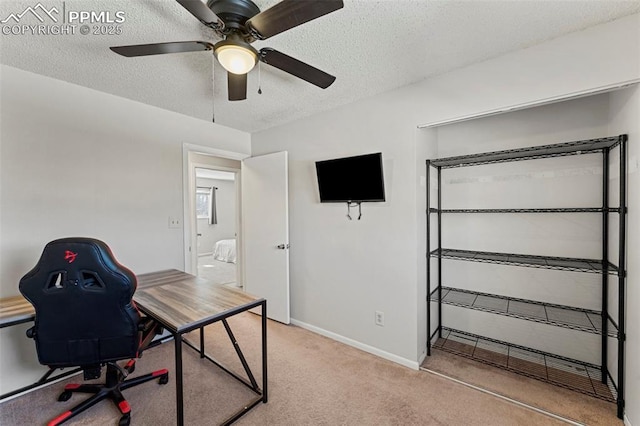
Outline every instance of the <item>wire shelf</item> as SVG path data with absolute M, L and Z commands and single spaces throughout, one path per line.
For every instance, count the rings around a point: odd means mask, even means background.
M 439 210 L 435 208 L 430 208 L 430 213 L 436 213 L 440 212 L 443 213 L 604 213 L 602 212 L 617 213 L 621 212 L 619 208 L 609 208 L 593 207 L 591 208 L 516 208 L 494 209 L 443 209 Z
M 473 251 L 467 250 L 447 249 L 443 248 L 434 250 L 429 254 L 433 257 L 440 257 L 445 259 L 449 259 L 487 263 L 549 269 L 592 273 L 618 275 L 618 268 L 610 262 L 606 264 L 601 260 L 530 255 Z
M 548 158 L 580 154 L 585 154 L 602 152 L 607 149 L 611 149 L 619 144 L 623 136 L 611 137 L 576 141 L 564 143 L 508 150 L 498 151 L 430 160 L 430 165 L 435 167 L 446 168 L 459 167 L 524 160 L 531 159 Z
M 514 298 L 505 296 L 447 287 L 442 287 L 442 303 L 454 306 L 486 312 L 575 330 L 601 335 L 603 331 L 602 326 L 602 313 L 597 311 L 568 306 L 553 304 L 530 300 Z M 612 327 L 607 327 L 607 335 L 618 339 L 619 335 L 616 324 L 612 323 Z M 439 302 L 437 287 L 431 294 L 431 301 Z
M 584 362 L 497 340 L 457 330 L 442 327 L 442 336 L 433 344 L 433 348 L 461 356 L 506 370 L 544 382 L 610 402 L 617 402 L 617 390 L 608 373 L 606 378 L 607 385 L 602 383 L 600 366 Z

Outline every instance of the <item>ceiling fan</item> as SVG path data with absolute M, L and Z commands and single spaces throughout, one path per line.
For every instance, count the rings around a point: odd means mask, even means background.
M 111 51 L 126 57 L 133 57 L 162 54 L 202 51 L 212 51 L 220 64 L 227 70 L 228 92 L 228 100 L 233 101 L 246 99 L 247 85 L 247 74 L 259 60 L 326 90 L 335 81 L 335 77 L 312 66 L 271 48 L 263 48 L 258 51 L 250 45 L 253 41 L 265 39 L 337 10 L 343 7 L 343 0 L 284 0 L 263 12 L 250 0 L 209 0 L 206 4 L 199 0 L 175 0 L 206 26 L 214 30 L 223 40 L 214 44 L 203 41 L 186 41 L 110 47 Z

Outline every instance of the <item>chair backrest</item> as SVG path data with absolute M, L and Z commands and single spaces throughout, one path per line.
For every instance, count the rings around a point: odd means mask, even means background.
M 117 262 L 108 246 L 101 241 L 88 238 L 66 238 L 53 241 L 47 244 L 36 266 L 21 279 L 19 286 L 21 293 L 34 307 L 36 312 L 34 334 L 39 361 L 42 365 L 57 366 L 84 366 L 136 357 L 140 342 L 138 327 L 141 317 L 132 300 L 137 284 L 135 275 Z

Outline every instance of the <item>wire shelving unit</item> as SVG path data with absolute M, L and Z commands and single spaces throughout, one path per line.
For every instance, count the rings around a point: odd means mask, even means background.
M 624 411 L 625 288 L 627 195 L 626 190 L 626 164 L 627 134 L 611 137 L 429 160 L 426 161 L 427 191 L 427 233 L 426 237 L 427 257 L 427 355 L 431 355 L 432 348 L 452 353 L 549 383 L 616 403 L 618 417 L 622 419 Z M 559 208 L 486 208 L 442 209 L 442 170 L 481 165 L 567 156 L 584 154 L 602 154 L 602 206 Z M 514 253 L 485 252 L 442 247 L 442 217 L 446 214 L 599 214 L 602 222 L 602 257 L 597 259 L 570 258 Z M 595 274 L 602 275 L 600 311 L 471 290 L 473 283 L 464 289 L 443 285 L 442 259 Z M 600 366 L 460 330 L 450 329 L 443 324 L 442 305 L 448 305 L 495 314 L 596 335 L 600 335 Z M 619 148 L 619 206 L 609 206 L 610 151 Z M 609 372 L 608 345 L 611 338 L 617 339 L 617 373 L 615 379 Z M 434 207 L 431 202 L 431 167 L 436 169 L 437 201 Z M 617 238 L 618 249 L 616 263 L 609 259 L 610 234 Z M 617 300 L 609 300 L 609 276 L 617 277 Z M 437 217 L 437 245 L 432 249 L 432 215 Z M 610 232 L 609 218 L 611 214 L 618 214 L 617 232 Z M 432 321 L 432 304 L 437 304 L 437 319 Z M 432 268 L 437 273 L 436 285 L 432 287 Z M 615 319 L 610 312 L 610 305 L 614 306 Z

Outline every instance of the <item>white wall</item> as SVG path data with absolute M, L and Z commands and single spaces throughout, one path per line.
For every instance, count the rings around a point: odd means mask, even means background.
M 292 317 L 301 322 L 353 340 L 369 348 L 416 363 L 426 344 L 423 321 L 426 315 L 423 278 L 426 262 L 420 240 L 424 238 L 423 212 L 426 203 L 424 193 L 415 187 L 424 173 L 423 161 L 415 156 L 433 153 L 421 146 L 428 137 L 415 134 L 417 125 L 570 94 L 640 78 L 640 15 L 635 15 L 455 71 L 412 85 L 252 135 L 252 153 L 257 155 L 286 149 L 290 154 L 291 274 Z M 363 221 L 350 223 L 344 216 L 344 206 L 321 205 L 318 200 L 313 161 L 375 151 L 383 152 L 388 202 L 379 204 L 365 204 Z M 377 310 L 385 311 L 386 327 L 374 326 L 373 313 Z M 472 142 L 468 144 L 469 153 L 478 151 Z
M 183 231 L 168 228 L 168 216 L 183 217 L 182 171 L 182 143 L 189 143 L 244 153 L 250 153 L 250 135 L 235 130 L 9 67 L 1 66 L 0 175 L 0 296 L 18 295 L 18 281 L 37 261 L 44 245 L 52 239 L 69 236 L 89 236 L 104 240 L 110 245 L 119 261 L 138 273 L 170 268 L 183 269 Z M 25 325 L 0 330 L 0 393 L 31 382 L 42 372 L 36 365 L 34 343 L 24 336 Z
M 629 137 L 628 148 L 628 163 L 627 192 L 628 196 L 627 239 L 627 273 L 626 316 L 627 324 L 626 331 L 627 335 L 626 348 L 626 421 L 632 425 L 640 425 L 640 364 L 640 265 L 639 261 L 640 257 L 640 174 L 639 170 L 640 152 L 640 86 L 635 88 L 611 94 L 610 115 L 610 133 L 628 133 Z
M 217 216 L 217 224 L 210 225 L 207 219 L 197 219 L 197 225 L 198 239 L 198 255 L 209 254 L 213 253 L 214 247 L 216 242 L 223 239 L 232 239 L 236 237 L 236 186 L 235 181 L 212 179 L 198 178 L 196 182 L 198 187 L 217 187 L 216 194 Z
M 254 136 L 252 150 L 254 155 L 286 149 L 289 154 L 291 316 L 295 319 L 406 359 L 416 361 L 415 337 L 417 333 L 416 284 L 417 279 L 416 256 L 416 173 L 414 136 L 416 128 L 403 120 L 403 110 L 390 113 L 381 102 L 360 103 L 296 122 Z M 314 161 L 382 151 L 386 198 L 385 203 L 362 203 L 362 220 L 348 220 L 346 204 L 320 204 L 315 173 Z M 385 327 L 374 325 L 374 311 L 384 311 Z

